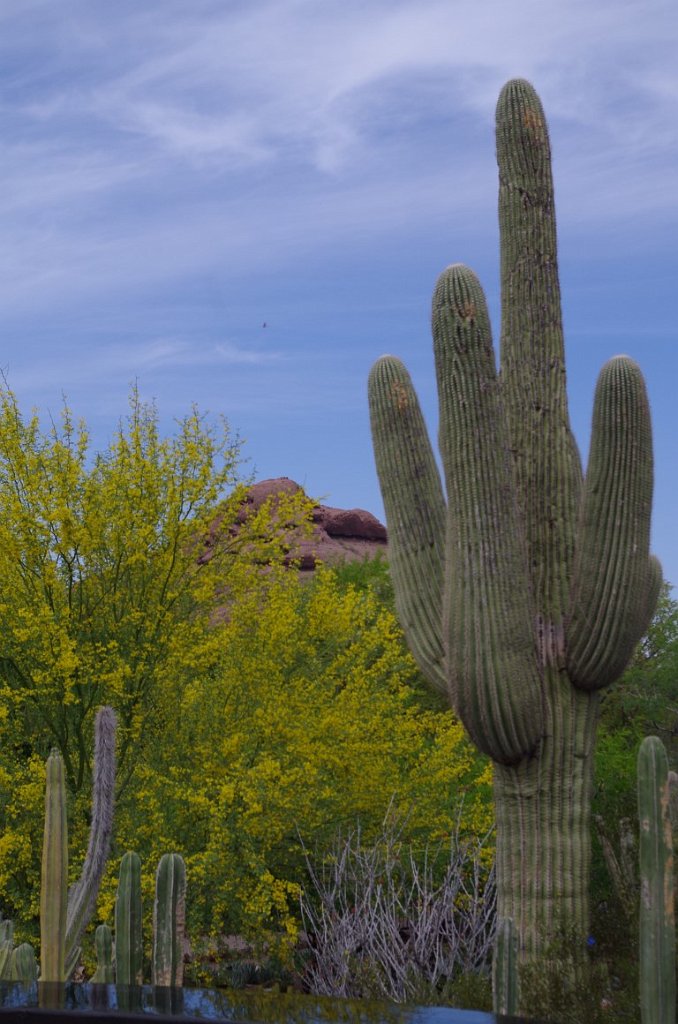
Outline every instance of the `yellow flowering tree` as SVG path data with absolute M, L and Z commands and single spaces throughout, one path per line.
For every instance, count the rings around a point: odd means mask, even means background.
M 377 833 L 390 804 L 406 818 L 406 837 L 418 844 L 444 842 L 454 830 L 462 798 L 462 832 L 475 835 L 487 830 L 492 820 L 489 765 L 472 750 L 453 714 L 423 707 L 414 685 L 417 672 L 393 613 L 372 593 L 341 585 L 330 569 L 319 572 L 313 584 L 303 584 L 296 574 L 273 567 L 267 575 L 233 593 L 222 624 L 192 668 L 190 682 L 176 677 L 173 721 L 142 769 L 133 805 L 117 821 L 120 850 L 134 842 L 151 868 L 164 849 L 182 849 L 190 878 L 189 929 L 193 933 L 241 932 L 252 938 L 286 937 L 291 945 L 297 930 L 299 885 L 304 881 L 303 847 L 328 851 L 338 829 L 350 829 L 359 821 L 366 837 Z M 104 917 L 113 909 L 113 871 L 99 908 Z
M 195 408 L 177 424 L 172 437 L 160 437 L 157 410 L 131 390 L 129 412 L 105 452 L 91 453 L 87 429 L 65 407 L 60 420 L 44 429 L 36 412 L 24 417 L 12 392 L 0 387 L 0 818 L 0 908 L 25 919 L 34 911 L 42 821 L 42 784 L 34 785 L 50 747 L 57 746 L 63 755 L 72 808 L 73 872 L 85 853 L 91 770 L 93 719 L 98 705 L 111 704 L 119 717 L 117 795 L 124 804 L 148 744 L 166 727 L 170 702 L 177 698 L 176 680 L 192 663 L 213 629 L 225 592 L 237 579 L 239 588 L 257 564 L 278 556 L 281 544 L 267 506 L 233 531 L 246 486 L 239 478 L 240 442 L 231 438 L 226 421 L 211 425 Z M 282 498 L 286 519 L 303 519 L 306 514 L 301 498 Z

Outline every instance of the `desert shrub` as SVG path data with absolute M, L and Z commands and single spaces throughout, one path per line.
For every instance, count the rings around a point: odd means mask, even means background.
M 487 838 L 461 840 L 459 827 L 445 844 L 418 850 L 402 841 L 407 821 L 398 821 L 390 807 L 380 833 L 367 843 L 359 827 L 336 838 L 331 851 L 323 857 L 306 851 L 307 883 L 301 894 L 301 913 L 309 949 L 304 972 L 304 981 L 312 993 L 353 998 L 384 998 L 400 1002 L 438 1002 L 449 998 L 451 988 L 463 976 L 488 976 L 496 927 L 496 892 L 493 867 L 483 855 Z

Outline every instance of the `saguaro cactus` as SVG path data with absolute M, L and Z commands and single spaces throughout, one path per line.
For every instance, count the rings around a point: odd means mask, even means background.
M 389 556 L 399 616 L 413 654 L 432 685 L 446 692 L 476 745 L 495 761 L 498 915 L 515 922 L 521 960 L 531 959 L 556 936 L 561 923 L 586 937 L 590 856 L 590 798 L 600 689 L 618 677 L 652 617 L 661 581 L 660 564 L 649 556 L 652 462 L 649 410 L 641 372 L 631 359 L 616 356 L 602 370 L 596 390 L 589 467 L 584 481 L 568 417 L 549 138 L 541 103 L 530 83 L 514 79 L 502 89 L 497 108 L 502 304 L 501 369 L 497 375 L 484 294 L 472 270 L 460 265 L 449 267 L 438 280 L 433 300 L 432 322 L 440 411 L 439 439 L 447 501 L 410 376 L 398 358 L 383 356 L 371 370 L 368 386 L 374 447 L 389 533 Z
M 667 756 L 663 745 L 657 737 L 646 737 L 641 745 L 638 757 L 639 854 L 641 887 L 640 898 L 640 1004 L 643 1024 L 676 1024 L 676 987 L 673 842 L 669 806 L 669 776 Z

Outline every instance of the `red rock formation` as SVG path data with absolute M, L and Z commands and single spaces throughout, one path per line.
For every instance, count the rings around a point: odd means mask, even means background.
M 313 509 L 313 532 L 310 538 L 299 537 L 294 530 L 289 539 L 290 549 L 287 561 L 298 561 L 301 572 L 313 571 L 318 560 L 331 564 L 344 560 L 353 561 L 373 557 L 379 552 L 386 554 L 387 546 L 386 529 L 373 514 L 361 509 L 343 510 L 318 504 Z M 292 494 L 302 491 L 301 486 L 286 477 L 258 481 L 249 490 L 238 515 L 238 520 L 242 522 L 268 499 L 280 494 Z

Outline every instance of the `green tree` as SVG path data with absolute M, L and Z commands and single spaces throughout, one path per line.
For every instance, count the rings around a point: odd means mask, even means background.
M 620 680 L 604 694 L 601 704 L 601 716 L 595 762 L 595 787 L 592 807 L 595 823 L 592 872 L 593 926 L 603 945 L 610 936 L 614 947 L 620 946 L 620 926 L 629 932 L 629 941 L 634 951 L 637 938 L 637 765 L 638 749 L 644 737 L 655 734 L 661 738 L 667 750 L 671 767 L 678 768 L 678 603 L 671 595 L 670 585 L 665 582 L 653 617 L 646 634 L 639 643 L 629 666 Z
M 658 735 L 664 744 L 672 767 L 678 767 L 678 602 L 672 597 L 670 583 L 664 582 L 656 610 L 646 634 L 637 647 L 632 660 L 618 685 L 603 695 L 601 715 L 601 729 L 610 733 L 622 731 L 638 742 L 647 735 Z
M 601 713 L 595 772 L 594 813 L 603 819 L 608 830 L 615 835 L 620 818 L 637 819 L 636 777 L 638 747 L 645 736 L 658 735 L 667 749 L 671 768 L 678 768 L 678 603 L 671 595 L 670 585 L 665 582 L 653 617 L 647 632 L 638 645 L 629 666 L 619 681 L 604 694 L 601 701 Z
M 367 592 L 375 598 L 374 607 L 380 609 L 386 609 L 397 617 L 395 596 L 389 563 L 385 555 L 379 552 L 376 556 L 358 561 L 345 561 L 334 564 L 328 567 L 335 577 L 341 590 L 351 586 L 359 592 Z M 413 691 L 415 698 L 422 707 L 432 710 L 443 711 L 449 709 L 449 703 L 444 694 L 431 688 L 422 672 L 415 662 L 415 670 L 409 678 L 409 684 Z

